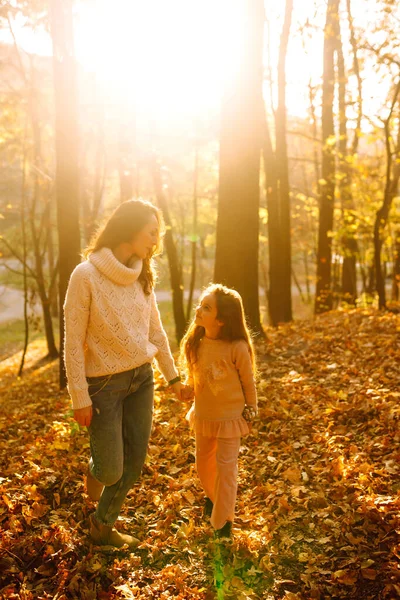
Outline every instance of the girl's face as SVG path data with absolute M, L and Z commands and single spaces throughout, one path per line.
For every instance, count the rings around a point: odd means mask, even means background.
M 131 243 L 132 253 L 137 256 L 142 260 L 151 255 L 155 247 L 159 241 L 159 224 L 155 215 L 152 215 L 148 223 L 140 230 Z
M 223 325 L 222 321 L 218 320 L 217 315 L 217 307 L 215 294 L 211 293 L 203 296 L 196 310 L 195 324 L 204 327 L 207 337 L 218 337 L 220 330 Z

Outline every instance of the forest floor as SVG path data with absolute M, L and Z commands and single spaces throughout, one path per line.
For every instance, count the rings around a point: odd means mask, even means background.
M 296 600 L 345 598 L 359 600 L 400 598 L 400 486 L 399 475 L 400 321 L 398 316 L 371 310 L 329 313 L 312 321 L 296 322 L 268 332 L 268 341 L 258 344 L 260 417 L 241 447 L 238 499 L 232 544 L 214 542 L 209 524 L 201 519 L 203 496 L 194 470 L 194 443 L 184 417 L 187 408 L 171 397 L 158 379 L 153 430 L 148 457 L 141 480 L 129 494 L 120 519 L 120 528 L 131 532 L 142 541 L 134 552 L 96 547 L 89 542 L 87 518 L 94 508 L 84 492 L 83 478 L 89 454 L 88 434 L 72 421 L 67 394 L 57 390 L 57 364 L 43 361 L 44 342 L 32 342 L 24 378 L 16 379 L 19 354 L 0 362 L 0 534 L 0 598 L 111 600 L 119 598 L 234 599 L 275 599 Z

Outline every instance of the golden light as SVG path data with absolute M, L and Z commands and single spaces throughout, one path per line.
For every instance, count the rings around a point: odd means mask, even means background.
M 237 57 L 237 46 L 244 24 L 241 10 L 245 0 L 116 0 L 111 4 L 105 0 L 75 0 L 75 43 L 77 59 L 88 76 L 94 77 L 103 94 L 104 100 L 118 104 L 122 102 L 153 118 L 172 121 L 178 116 L 200 117 L 218 109 L 225 75 L 235 68 Z M 287 108 L 290 115 L 306 118 L 309 107 L 308 81 L 320 87 L 322 74 L 323 30 L 326 14 L 326 2 L 322 0 L 304 0 L 294 3 L 292 25 L 287 58 Z M 285 3 L 274 0 L 265 0 L 266 26 L 265 61 L 267 74 L 268 54 L 275 83 L 279 46 Z M 51 39 L 42 28 L 35 31 L 25 26 L 23 17 L 19 16 L 12 23 L 19 47 L 31 53 L 51 54 Z M 382 82 L 374 72 L 373 66 L 367 65 L 368 77 L 363 77 L 364 95 L 364 110 L 371 116 L 379 113 L 390 82 Z M 382 9 L 377 0 L 350 0 L 356 30 L 365 31 L 378 19 Z M 351 51 L 349 43 L 346 2 L 342 2 L 341 9 L 347 68 L 351 69 Z M 5 27 L 0 33 L 0 40 L 12 43 L 12 37 Z M 265 96 L 269 95 L 269 83 L 265 83 Z
M 133 104 L 146 107 L 149 112 L 165 113 L 189 111 L 195 114 L 205 110 L 219 98 L 224 73 L 234 59 L 232 52 L 236 35 L 240 25 L 238 12 L 234 8 L 235 2 L 206 0 L 201 2 L 190 0 L 162 0 L 132 1 L 116 0 L 112 6 L 105 0 L 94 0 L 77 5 L 76 50 L 78 59 L 86 70 L 95 74 L 100 84 L 115 97 L 130 99 Z

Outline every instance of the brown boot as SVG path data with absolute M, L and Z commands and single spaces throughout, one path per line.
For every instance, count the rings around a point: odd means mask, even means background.
M 94 501 L 98 501 L 101 495 L 104 488 L 104 485 L 93 477 L 90 471 L 90 469 L 88 466 L 86 477 L 86 491 L 89 497 Z
M 90 536 L 93 542 L 98 545 L 108 545 L 120 548 L 126 544 L 131 548 L 136 548 L 141 541 L 136 538 L 127 534 L 122 534 L 112 527 L 101 524 L 91 514 L 90 519 Z

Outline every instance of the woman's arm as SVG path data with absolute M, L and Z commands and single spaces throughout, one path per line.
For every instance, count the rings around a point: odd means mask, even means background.
M 92 403 L 88 391 L 88 386 L 86 381 L 84 348 L 89 317 L 91 297 L 89 283 L 82 266 L 76 268 L 71 276 L 64 304 L 65 336 L 64 357 L 68 383 L 68 388 L 72 401 L 74 411 L 82 411 L 79 415 L 85 422 L 80 424 L 87 424 L 90 410 L 82 410 L 90 408 Z
M 154 290 L 150 296 L 151 307 L 149 333 L 149 340 L 158 350 L 155 358 L 162 373 L 167 382 L 168 382 L 176 378 L 178 374 L 171 352 L 167 336 L 163 328 L 160 315 L 156 301 Z

